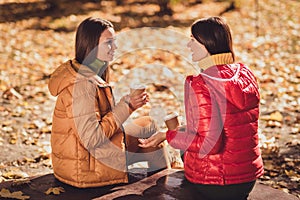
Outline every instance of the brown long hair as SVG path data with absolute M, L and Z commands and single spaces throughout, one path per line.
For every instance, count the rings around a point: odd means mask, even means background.
M 226 23 L 224 19 L 220 17 L 210 17 L 208 18 L 204 18 L 196 21 L 192 24 L 191 28 L 191 32 L 194 38 L 199 42 L 205 46 L 208 51 L 211 55 L 223 53 L 229 53 L 229 51 L 232 55 L 234 61 L 235 60 L 235 56 L 234 54 L 232 42 L 232 38 L 230 28 Z
M 90 18 L 88 18 L 81 22 L 77 29 L 76 33 L 75 46 L 75 59 L 81 64 L 87 65 L 87 66 L 93 62 L 96 59 L 97 55 L 98 48 L 97 47 L 99 43 L 99 39 L 101 35 L 106 29 L 110 27 L 113 28 L 113 24 L 105 19 L 89 17 Z M 106 81 L 108 82 L 108 69 L 110 68 L 107 68 L 101 77 Z

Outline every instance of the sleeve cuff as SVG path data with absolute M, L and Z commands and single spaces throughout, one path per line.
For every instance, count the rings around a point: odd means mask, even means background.
M 172 143 L 171 142 L 176 135 L 177 131 L 175 130 L 168 130 L 166 133 L 166 139 L 168 143 Z
M 127 120 L 131 113 L 130 113 L 128 104 L 123 101 L 120 101 L 113 109 L 113 114 L 116 120 L 117 125 L 120 126 Z

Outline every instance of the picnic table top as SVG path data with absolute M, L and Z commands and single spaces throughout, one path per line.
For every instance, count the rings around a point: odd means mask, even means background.
M 140 200 L 145 199 L 149 200 L 153 199 L 158 200 L 180 199 L 185 200 L 202 199 L 198 197 L 193 197 L 193 192 L 185 182 L 183 170 L 171 169 L 166 169 L 149 176 L 142 171 L 132 174 L 132 183 L 128 184 L 122 184 L 91 188 L 76 188 L 63 183 L 56 179 L 53 174 L 48 174 L 32 178 L 26 181 L 9 181 L 0 183 L 0 190 L 3 188 L 7 189 L 11 192 L 18 191 L 22 191 L 24 196 L 30 196 L 30 200 L 87 200 L 91 199 L 96 200 L 114 199 L 119 200 Z M 259 183 L 256 184 L 248 199 L 251 200 L 295 200 L 299 198 L 284 192 Z M 65 191 L 57 195 L 52 194 L 46 195 L 44 192 L 51 188 L 62 187 Z

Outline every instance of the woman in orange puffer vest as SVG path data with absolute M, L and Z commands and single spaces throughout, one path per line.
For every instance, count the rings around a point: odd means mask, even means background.
M 101 186 L 128 182 L 127 169 L 127 165 L 131 164 L 137 161 L 148 161 L 151 170 L 157 170 L 166 167 L 167 162 L 164 155 L 162 148 L 151 148 L 145 149 L 138 147 L 138 137 L 148 137 L 155 133 L 157 128 L 153 120 L 149 117 L 142 117 L 137 119 L 123 127 L 123 122 L 129 117 L 132 112 L 141 107 L 148 101 L 148 97 L 146 93 L 135 95 L 126 95 L 116 104 L 114 100 L 111 87 L 108 82 L 109 72 L 108 62 L 113 60 L 114 52 L 117 48 L 115 44 L 115 32 L 112 24 L 108 21 L 97 18 L 88 18 L 81 23 L 78 28 L 76 34 L 76 54 L 75 58 L 64 63 L 57 68 L 52 74 L 49 83 L 49 89 L 52 95 L 57 97 L 56 103 L 53 115 L 53 122 L 51 138 L 52 156 L 52 162 L 55 177 L 65 183 L 81 188 Z
M 259 107 L 260 96 L 257 82 L 255 76 L 248 67 L 241 63 L 234 63 L 235 59 L 232 44 L 232 39 L 229 27 L 221 17 L 211 17 L 196 21 L 191 28 L 191 39 L 188 45 L 192 52 L 192 58 L 195 63 L 197 61 L 202 73 L 194 76 L 187 76 L 185 83 L 185 110 L 187 123 L 183 131 L 183 127 L 165 132 L 159 132 L 147 139 L 141 141 L 140 147 L 146 147 L 153 146 L 158 144 L 166 138 L 172 147 L 184 150 L 184 166 L 186 179 L 195 187 L 195 191 L 199 192 L 199 198 L 218 200 L 237 200 L 246 199 L 254 186 L 256 179 L 262 175 L 264 171 L 262 158 L 258 142 L 258 129 Z

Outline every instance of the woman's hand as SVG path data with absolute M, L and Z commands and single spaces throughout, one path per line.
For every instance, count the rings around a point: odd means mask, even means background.
M 148 101 L 149 103 L 149 98 L 147 93 L 145 92 L 143 92 L 143 93 L 135 95 L 129 95 L 129 104 L 131 109 L 133 109 L 133 111 L 141 107 L 147 103 Z
M 157 146 L 166 139 L 166 132 L 158 132 L 154 134 L 150 137 L 146 139 L 138 139 L 140 143 L 139 146 L 140 147 L 144 148 L 155 147 Z

